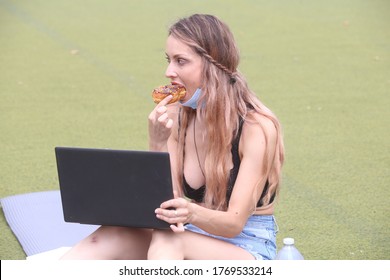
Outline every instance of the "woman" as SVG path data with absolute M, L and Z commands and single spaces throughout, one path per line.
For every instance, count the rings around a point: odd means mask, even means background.
M 275 201 L 278 192 L 284 155 L 280 124 L 272 112 L 262 104 L 248 87 L 242 75 L 238 72 L 239 54 L 232 34 L 227 26 L 214 16 L 197 14 L 180 20 L 170 28 L 166 44 L 167 67 L 166 76 L 171 82 L 185 86 L 187 90 L 185 98 L 179 103 L 167 105 L 172 97 L 169 96 L 159 103 L 149 116 L 149 142 L 151 150 L 166 151 L 170 152 L 175 199 L 164 202 L 156 211 L 156 217 L 171 224 L 171 230 L 154 230 L 117 227 L 102 227 L 70 250 L 63 258 L 143 259 L 273 259 L 276 253 L 276 224 L 273 215 Z

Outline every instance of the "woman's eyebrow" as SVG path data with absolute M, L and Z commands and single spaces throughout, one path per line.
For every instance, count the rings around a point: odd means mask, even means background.
M 179 54 L 175 54 L 171 57 L 174 58 L 179 58 L 177 57 L 183 58 L 187 58 L 189 57 L 184 54 L 177 53 Z M 171 58 L 166 52 L 165 54 L 167 58 Z

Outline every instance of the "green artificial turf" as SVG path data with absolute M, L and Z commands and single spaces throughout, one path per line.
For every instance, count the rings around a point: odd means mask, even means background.
M 58 189 L 54 152 L 54 146 L 77 146 L 102 148 L 147 149 L 147 116 L 154 106 L 149 93 L 154 87 L 166 82 L 164 75 L 166 64 L 164 50 L 168 26 L 179 18 L 196 12 L 215 14 L 229 24 L 234 33 L 241 51 L 240 71 L 245 74 L 252 89 L 279 117 L 283 125 L 286 151 L 282 190 L 275 214 L 279 225 L 278 244 L 280 248 L 283 237 L 294 237 L 298 247 L 306 259 L 390 259 L 389 178 L 390 156 L 389 136 L 390 102 L 390 2 L 386 0 L 339 0 L 317 1 L 306 0 L 196 1 L 94 1 L 0 0 L 0 197 L 23 193 Z M 0 259 L 24 259 L 25 255 L 0 210 Z

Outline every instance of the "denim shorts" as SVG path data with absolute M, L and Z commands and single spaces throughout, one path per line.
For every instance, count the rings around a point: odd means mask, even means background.
M 210 234 L 199 228 L 191 224 L 185 225 L 185 229 L 192 232 L 198 233 L 231 243 L 244 249 L 253 255 L 258 260 L 271 260 L 275 258 L 276 254 L 276 234 L 278 229 L 274 215 L 251 215 L 249 218 L 242 232 L 234 238 L 227 238 Z

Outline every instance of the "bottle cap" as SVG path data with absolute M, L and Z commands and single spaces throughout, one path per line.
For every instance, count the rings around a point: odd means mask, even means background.
M 294 243 L 294 238 L 284 238 L 283 241 L 284 244 L 287 245 L 293 245 Z

